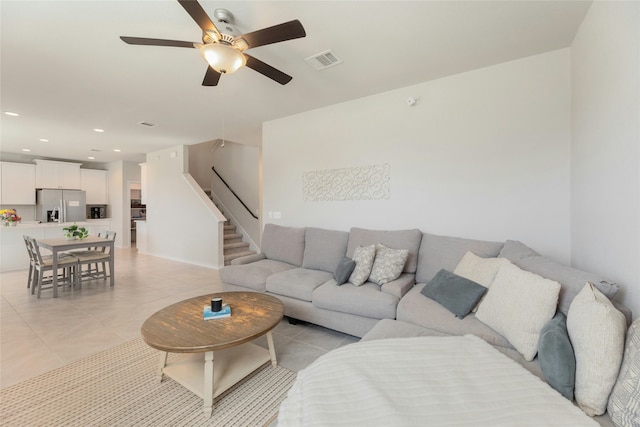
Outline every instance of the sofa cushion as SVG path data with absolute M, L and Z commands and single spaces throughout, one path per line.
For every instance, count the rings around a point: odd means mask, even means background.
M 607 410 L 613 421 L 617 426 L 625 427 L 640 426 L 640 318 L 637 318 L 628 330 L 623 360 L 620 372 L 608 402 Z
M 339 264 L 334 274 L 334 279 L 337 285 L 339 286 L 347 282 L 354 269 L 355 269 L 356 263 L 355 261 L 344 256 L 342 260 Z
M 451 312 L 437 302 L 421 294 L 422 288 L 427 284 L 417 284 L 402 298 L 398 304 L 397 311 L 397 319 L 423 327 L 435 330 L 452 335 L 458 335 L 473 334 L 485 340 L 490 344 L 502 347 L 513 348 L 509 341 L 485 324 L 477 319 L 473 313 L 462 319 L 454 317 Z
M 425 233 L 424 232 L 420 246 L 416 278 L 416 283 L 425 283 L 431 280 L 440 269 L 444 269 L 448 271 L 453 271 L 466 253 L 470 251 L 482 258 L 496 257 L 502 247 L 503 243 L 476 240 L 445 236 L 441 236 Z
M 457 318 L 463 318 L 468 315 L 487 290 L 487 288 L 473 281 L 442 269 L 422 289 L 421 293 L 427 297 L 436 301 L 453 313 Z
M 313 305 L 318 308 L 330 310 L 362 316 L 375 319 L 381 319 L 385 318 L 394 319 L 396 315 L 396 307 L 398 302 L 398 298 L 388 293 L 380 291 L 380 286 L 371 282 L 367 282 L 359 287 L 354 286 L 352 283 L 346 283 L 341 286 L 337 286 L 335 281 L 331 280 L 315 289 L 313 293 L 312 300 Z
M 399 230 L 372 230 L 353 227 L 350 231 L 346 255 L 351 258 L 355 249 L 359 246 L 365 246 L 378 244 L 382 244 L 390 248 L 397 249 L 406 249 L 409 251 L 407 261 L 404 267 L 403 273 L 415 273 L 417 265 L 417 259 L 422 235 L 421 231 L 417 229 Z
M 539 275 L 546 278 L 559 282 L 562 286 L 559 298 L 559 310 L 567 315 L 571 303 L 573 299 L 582 289 L 587 281 L 592 283 L 609 299 L 613 298 L 619 289 L 618 285 L 607 280 L 597 275 L 583 271 L 564 265 L 545 257 L 539 255 L 533 250 L 520 242 L 514 241 L 507 241 L 500 255 L 510 260 L 521 268 Z
M 374 262 L 371 271 L 369 278 L 369 280 L 380 285 L 387 283 L 396 279 L 401 275 L 408 256 L 408 250 L 404 249 L 392 249 L 381 244 L 377 244 Z
M 520 352 L 527 361 L 532 361 L 537 352 L 540 333 L 545 324 L 553 317 L 556 311 L 560 284 L 519 268 L 511 263 L 501 266 L 487 294 L 478 308 L 476 317 L 502 335 Z
M 376 249 L 374 244 L 367 246 L 360 246 L 354 250 L 352 257 L 356 264 L 354 269 L 349 278 L 349 282 L 356 286 L 359 286 L 365 283 L 369 277 L 374 262 Z
M 269 276 L 276 273 L 295 268 L 293 265 L 282 262 L 269 259 L 264 259 L 248 264 L 226 266 L 219 270 L 220 278 L 222 282 L 249 288 L 261 292 L 265 292 L 265 284 Z
M 576 365 L 574 351 L 568 333 L 566 323 L 566 316 L 561 312 L 557 312 L 555 316 L 542 329 L 538 346 L 538 359 L 545 379 L 548 384 L 569 400 L 573 402 L 573 392 L 575 384 L 575 371 Z
M 313 290 L 322 284 L 332 279 L 333 275 L 331 273 L 319 270 L 306 269 L 302 268 L 296 268 L 274 274 L 267 278 L 265 287 L 266 291 L 274 294 L 281 295 L 305 301 L 311 301 L 312 294 Z
M 265 224 L 262 239 L 261 250 L 267 258 L 278 261 L 280 261 L 300 267 L 302 263 L 305 246 L 305 228 L 287 227 L 271 224 Z
M 499 256 L 508 259 L 512 262 L 518 264 L 518 262 L 525 258 L 533 256 L 540 256 L 536 251 L 519 241 L 511 240 L 507 240 L 500 251 Z
M 577 403 L 584 412 L 591 416 L 603 414 L 606 410 L 608 399 L 618 375 L 623 355 L 626 326 L 626 319 L 596 287 L 588 282 L 573 300 L 567 318 L 567 327 L 574 350 L 576 359 L 576 378 L 574 395 Z
M 319 228 L 307 227 L 305 232 L 304 251 L 302 266 L 304 268 L 335 272 L 338 265 L 346 253 L 348 237 L 348 233 L 343 231 L 328 230 Z

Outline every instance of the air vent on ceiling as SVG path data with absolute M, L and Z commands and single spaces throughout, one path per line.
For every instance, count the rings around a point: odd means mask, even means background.
M 154 127 L 158 125 L 156 124 L 144 121 L 140 122 L 139 121 L 139 125 L 147 127 Z
M 304 59 L 317 70 L 323 70 L 342 63 L 343 61 L 336 56 L 332 50 L 328 50 Z

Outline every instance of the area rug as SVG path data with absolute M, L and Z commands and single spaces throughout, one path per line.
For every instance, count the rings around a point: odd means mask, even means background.
M 159 357 L 158 352 L 148 346 L 140 338 L 72 363 L 21 383 L 0 390 L 0 425 L 14 427 L 57 426 L 155 426 L 264 426 L 276 418 L 278 408 L 296 377 L 296 373 L 281 367 L 268 363 L 216 398 L 212 418 L 206 418 L 203 413 L 203 400 L 166 376 L 161 383 L 156 378 Z M 180 356 L 169 354 L 169 361 Z

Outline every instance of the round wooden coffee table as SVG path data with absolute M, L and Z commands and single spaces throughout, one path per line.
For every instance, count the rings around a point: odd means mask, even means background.
M 164 374 L 172 378 L 203 399 L 205 415 L 211 416 L 213 409 L 213 399 L 252 372 L 270 360 L 275 367 L 277 361 L 271 331 L 283 317 L 284 307 L 281 301 L 274 297 L 256 292 L 224 292 L 192 298 L 169 306 L 155 313 L 144 322 L 141 329 L 142 337 L 148 345 L 161 351 L 159 371 L 159 381 Z M 203 320 L 203 310 L 213 297 L 219 297 L 231 307 L 231 317 L 208 320 Z M 268 343 L 268 350 L 249 342 L 266 334 Z M 176 353 L 189 353 L 177 361 L 167 364 L 167 352 Z

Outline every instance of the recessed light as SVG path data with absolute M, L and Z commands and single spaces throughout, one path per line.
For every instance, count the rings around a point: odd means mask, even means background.
M 19 116 L 19 114 L 14 112 L 7 111 L 6 113 L 5 111 L 5 114 L 11 116 L 15 117 Z
M 93 160 L 96 158 L 92 156 L 89 156 L 88 159 Z
M 115 149 L 112 151 L 117 152 L 121 152 L 121 150 L 119 149 Z
M 105 131 L 102 129 L 96 128 L 92 129 L 96 132 L 101 133 Z
M 49 140 L 47 139 L 42 138 L 38 140 L 41 142 L 49 142 Z
M 24 152 L 30 152 L 31 150 L 32 149 L 24 148 L 21 150 Z

